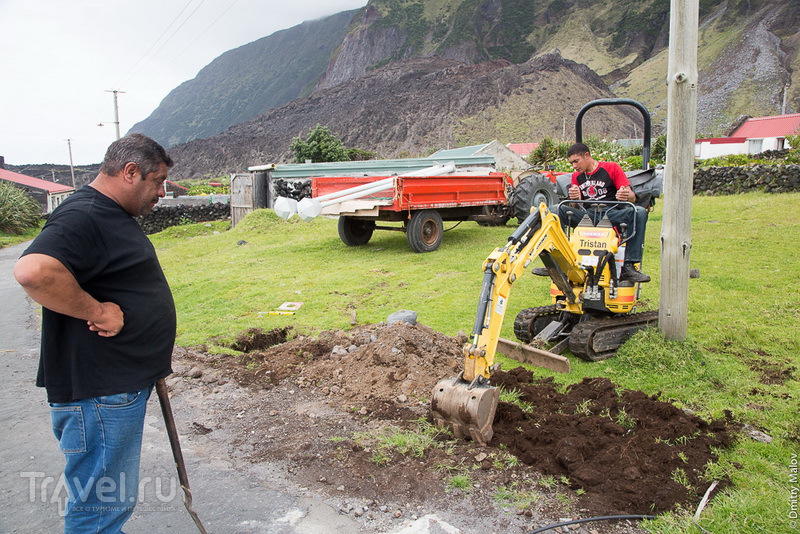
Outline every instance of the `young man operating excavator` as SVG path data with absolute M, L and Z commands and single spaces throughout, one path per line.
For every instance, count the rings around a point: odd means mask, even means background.
M 583 143 L 575 143 L 570 147 L 567 158 L 573 167 L 572 183 L 568 191 L 570 200 L 584 200 L 636 202 L 636 196 L 627 177 L 619 164 L 613 162 L 597 161 L 591 155 L 589 147 Z M 599 210 L 586 209 L 580 205 L 562 204 L 558 214 L 563 226 L 569 225 L 574 228 L 586 214 L 596 225 L 605 215 L 616 228 L 636 229 L 634 235 L 627 241 L 624 264 L 620 274 L 620 280 L 643 283 L 650 281 L 650 276 L 639 271 L 634 266 L 642 261 L 644 239 L 644 228 L 647 214 L 644 209 L 639 210 L 628 204 L 614 204 Z

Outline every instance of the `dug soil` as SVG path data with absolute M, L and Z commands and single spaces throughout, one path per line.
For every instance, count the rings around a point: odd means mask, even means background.
M 454 439 L 441 432 L 423 449 L 406 439 L 427 430 L 430 437 L 430 396 L 436 382 L 460 371 L 464 336 L 450 337 L 422 325 L 401 323 L 360 326 L 348 331 L 326 331 L 315 337 L 296 335 L 289 328 L 267 331 L 256 329 L 241 333 L 232 347 L 243 354 L 236 356 L 207 354 L 202 347 L 175 349 L 175 375 L 168 380 L 173 395 L 200 392 L 204 408 L 195 412 L 184 430 L 213 441 L 215 447 L 226 446 L 229 456 L 251 463 L 280 464 L 297 485 L 326 496 L 341 512 L 363 520 L 365 532 L 384 532 L 397 527 L 399 521 L 439 511 L 474 519 L 474 531 L 459 525 L 463 532 L 523 532 L 564 519 L 612 515 L 652 515 L 680 508 L 695 511 L 710 483 L 702 477 L 717 448 L 726 448 L 734 437 L 731 421 L 705 421 L 653 396 L 620 388 L 606 378 L 589 378 L 565 388 L 522 367 L 494 373 L 493 384 L 515 394 L 515 403 L 500 402 L 494 424 L 495 434 L 488 446 Z M 642 532 L 635 522 L 592 522 L 574 528 L 573 532 Z

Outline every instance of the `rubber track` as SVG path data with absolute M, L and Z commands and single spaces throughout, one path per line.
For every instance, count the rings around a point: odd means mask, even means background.
M 547 315 L 558 315 L 560 311 L 557 305 L 549 305 L 524 309 L 519 312 L 516 317 L 514 323 L 514 331 L 516 338 L 524 343 L 530 343 L 533 338 L 531 334 L 531 323 L 539 317 Z
M 573 328 L 569 338 L 569 348 L 573 354 L 587 361 L 599 361 L 613 356 L 618 348 L 635 332 L 623 332 L 631 326 L 638 326 L 637 330 L 656 325 L 658 321 L 659 311 L 650 311 L 600 319 L 592 319 L 578 323 Z M 613 345 L 613 349 L 600 352 L 594 350 L 595 337 L 601 333 L 607 340 L 610 335 Z M 620 330 L 619 339 L 614 339 L 614 330 Z

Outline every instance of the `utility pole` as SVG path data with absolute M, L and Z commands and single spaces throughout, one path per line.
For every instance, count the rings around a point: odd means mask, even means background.
M 67 139 L 70 161 L 70 166 L 72 183 L 72 187 L 75 188 L 76 186 L 75 174 L 74 170 L 72 153 L 71 146 L 71 139 Z
M 668 88 L 667 143 L 666 155 L 663 220 L 661 238 L 661 270 L 659 320 L 659 327 L 667 339 L 681 341 L 686 339 L 688 320 L 688 286 L 691 243 L 691 207 L 693 187 L 694 143 L 696 132 L 697 100 L 697 64 L 699 0 L 671 0 L 668 68 L 667 83 Z
M 114 109 L 114 122 L 116 130 L 116 140 L 120 139 L 120 126 L 118 108 L 118 96 L 117 98 L 118 93 L 125 93 L 124 91 L 120 91 L 112 89 L 113 90 L 107 90 L 105 91 L 113 93 Z

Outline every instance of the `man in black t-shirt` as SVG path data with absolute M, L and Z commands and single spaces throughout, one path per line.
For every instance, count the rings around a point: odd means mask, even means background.
M 14 276 L 31 298 L 43 306 L 41 350 L 37 386 L 46 388 L 54 432 L 66 457 L 65 482 L 70 493 L 65 516 L 65 532 L 119 532 L 136 503 L 141 442 L 146 403 L 155 380 L 170 375 L 176 324 L 174 301 L 153 247 L 134 218 L 149 213 L 161 197 L 165 197 L 164 185 L 172 160 L 158 143 L 140 134 L 131 134 L 110 145 L 96 178 L 64 201 L 51 215 L 43 229 L 15 265 Z

